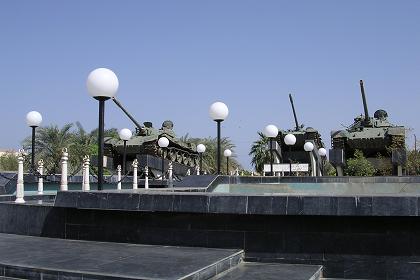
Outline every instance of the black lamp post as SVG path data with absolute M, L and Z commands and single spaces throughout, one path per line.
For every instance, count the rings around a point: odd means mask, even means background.
M 158 143 L 159 147 L 162 149 L 161 153 L 162 151 L 161 169 L 162 175 L 161 177 L 163 181 L 164 179 L 164 149 L 168 147 L 169 145 L 169 140 L 165 137 L 160 137 L 158 141 Z
M 209 113 L 211 118 L 215 121 L 217 122 L 217 174 L 221 174 L 221 122 L 225 120 L 229 113 L 228 107 L 224 103 L 220 102 L 214 102 L 210 107 Z
M 30 111 L 26 116 L 26 121 L 28 126 L 32 128 L 32 146 L 31 165 L 31 172 L 35 172 L 35 131 L 37 127 L 39 127 L 42 122 L 42 116 L 39 112 L 35 111 Z
M 292 134 L 288 134 L 284 137 L 284 141 L 287 146 L 289 146 L 289 166 L 290 170 L 289 174 L 291 177 L 292 173 L 292 154 L 291 149 L 294 144 L 295 146 L 296 141 L 296 137 Z
M 131 139 L 132 135 L 132 133 L 130 129 L 124 128 L 119 131 L 119 136 L 121 140 L 123 140 L 124 143 L 123 158 L 122 166 L 123 174 L 127 174 L 126 165 L 126 157 L 127 141 Z
M 225 174 L 229 175 L 229 158 L 231 157 L 232 153 L 230 149 L 226 149 L 224 152 L 224 156 L 226 157 L 226 171 L 227 173 Z
M 274 156 L 273 153 L 273 140 L 278 134 L 278 128 L 274 125 L 270 124 L 265 127 L 263 134 L 267 137 L 269 138 L 270 146 L 270 175 L 273 176 L 275 175 L 273 169 Z
M 104 125 L 105 105 L 105 101 L 115 96 L 118 89 L 119 84 L 118 79 L 114 72 L 108 69 L 104 68 L 99 68 L 92 71 L 89 75 L 87 79 L 87 87 L 88 91 L 92 97 L 99 101 L 99 114 L 98 137 L 98 190 L 102 190 L 103 182 L 103 168 L 104 146 Z
M 206 148 L 204 144 L 198 144 L 196 149 L 199 154 L 199 161 L 200 159 L 199 166 L 199 171 L 200 171 L 199 173 L 201 176 L 202 172 L 202 165 L 203 153 L 205 152 Z

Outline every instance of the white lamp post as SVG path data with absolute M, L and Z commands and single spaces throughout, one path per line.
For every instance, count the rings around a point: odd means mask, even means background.
M 220 102 L 216 102 L 211 105 L 209 110 L 209 114 L 212 119 L 217 122 L 217 174 L 220 174 L 221 164 L 221 122 L 225 120 L 227 117 L 229 113 L 228 107 L 224 103 Z
M 306 142 L 304 145 L 304 150 L 309 153 L 311 166 L 311 176 L 314 176 L 314 168 L 317 168 L 315 167 L 314 166 L 314 160 L 312 152 L 314 148 L 314 144 L 311 142 Z
M 232 153 L 230 149 L 226 149 L 225 151 L 224 149 L 224 156 L 226 157 L 227 163 L 227 167 L 226 165 L 227 171 L 227 175 L 229 175 L 229 157 L 231 157 Z
M 123 139 L 124 144 L 123 157 L 122 170 L 124 173 L 125 174 L 127 173 L 126 168 L 126 147 L 127 141 L 131 139 L 132 135 L 132 134 L 131 130 L 127 129 L 128 128 L 124 128 L 119 131 L 119 136 L 122 141 Z
M 169 140 L 165 137 L 161 137 L 160 139 L 159 137 L 158 144 L 159 146 L 162 150 L 162 169 L 161 167 L 162 175 L 162 181 L 164 178 L 164 149 L 168 147 L 169 145 Z
M 270 124 L 265 127 L 263 133 L 265 136 L 269 138 L 270 142 L 270 166 L 271 176 L 274 176 L 273 165 L 274 158 L 273 153 L 273 140 L 278 134 L 278 128 L 274 125 Z
M 284 141 L 287 146 L 289 146 L 289 159 L 290 171 L 289 173 L 291 176 L 292 172 L 292 165 L 291 152 L 291 148 L 296 142 L 296 137 L 292 134 L 288 134 L 284 137 Z
M 206 150 L 206 148 L 204 144 L 198 144 L 197 147 L 197 151 L 199 154 L 200 159 L 199 168 L 199 174 L 202 174 L 202 160 L 203 154 Z
M 30 111 L 32 112 L 27 113 L 26 118 L 27 125 L 32 128 L 32 146 L 31 165 L 31 171 L 34 172 L 35 170 L 35 129 L 40 126 L 40 125 L 42 122 L 42 116 L 39 112 L 35 111 Z
M 327 153 L 327 152 L 325 148 L 320 148 L 318 151 L 319 155 L 321 156 L 322 166 L 322 176 L 324 176 L 324 174 L 325 160 Z
M 102 190 L 103 180 L 103 165 L 104 143 L 103 135 L 104 133 L 104 121 L 105 105 L 105 101 L 115 96 L 119 86 L 119 82 L 117 77 L 114 72 L 108 69 L 104 68 L 99 68 L 92 71 L 89 75 L 86 83 L 88 92 L 91 96 L 99 101 L 99 116 L 98 139 L 98 190 Z

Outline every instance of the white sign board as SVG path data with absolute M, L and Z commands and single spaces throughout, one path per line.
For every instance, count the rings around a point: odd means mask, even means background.
M 309 172 L 309 164 L 305 164 L 292 164 L 291 168 L 292 170 L 292 172 Z M 273 164 L 273 171 L 276 172 L 290 172 L 290 164 Z M 271 172 L 271 165 L 269 164 L 265 164 L 264 167 L 264 172 L 266 173 Z

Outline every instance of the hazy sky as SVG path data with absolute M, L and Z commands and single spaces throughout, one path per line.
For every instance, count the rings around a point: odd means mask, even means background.
M 0 148 L 17 148 L 30 132 L 24 121 L 27 111 L 36 110 L 42 113 L 45 125 L 80 121 L 88 131 L 97 126 L 97 102 L 87 95 L 85 83 L 88 73 L 98 67 L 108 67 L 119 76 L 120 88 L 117 97 L 140 122 L 152 121 L 157 128 L 166 118 L 174 121 L 176 133 L 181 136 L 187 133 L 194 137 L 215 136 L 216 125 L 208 116 L 209 105 L 215 101 L 223 101 L 229 106 L 230 115 L 223 125 L 222 135 L 229 136 L 237 146 L 238 159 L 246 167 L 250 166 L 248 153 L 252 142 L 257 139 L 257 131 L 272 123 L 282 129 L 293 128 L 294 122 L 287 94 L 293 93 L 299 121 L 320 130 L 325 143 L 330 146 L 330 131 L 352 123 L 354 117 L 363 112 L 358 79 L 364 79 L 370 114 L 380 107 L 387 110 L 393 123 L 405 125 L 419 134 L 420 76 L 420 1 L 354 1 L 243 1 L 181 1 L 177 0 L 157 1 L 29 1 L 5 0 L 0 2 L 0 65 L 1 127 Z M 112 102 L 106 102 L 106 128 L 135 127 Z

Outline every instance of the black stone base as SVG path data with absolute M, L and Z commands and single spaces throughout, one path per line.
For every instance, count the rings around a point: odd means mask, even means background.
M 237 266 L 242 261 L 243 251 L 236 250 L 176 247 L 142 245 L 79 241 L 33 237 L 16 235 L 0 234 L 0 276 L 29 279 L 60 279 L 85 280 L 101 279 L 105 280 L 134 279 L 189 279 L 202 280 L 209 279 Z

